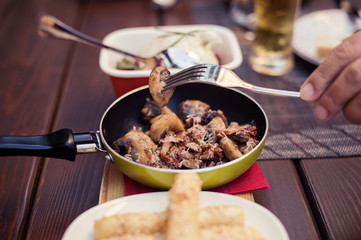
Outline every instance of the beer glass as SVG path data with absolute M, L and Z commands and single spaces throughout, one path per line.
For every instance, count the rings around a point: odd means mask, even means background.
M 299 5 L 299 0 L 256 0 L 255 3 L 256 23 L 255 30 L 255 39 L 252 45 L 250 56 L 248 57 L 250 67 L 255 71 L 264 74 L 276 76 L 285 74 L 293 68 L 294 62 L 291 45 L 292 41 L 293 24 L 297 9 Z

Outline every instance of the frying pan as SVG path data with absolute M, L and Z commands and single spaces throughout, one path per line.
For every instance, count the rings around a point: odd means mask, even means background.
M 219 109 L 223 111 L 229 122 L 235 121 L 240 124 L 255 123 L 257 127 L 259 144 L 249 153 L 237 159 L 221 165 L 207 168 L 186 170 L 182 169 L 161 169 L 140 164 L 125 158 L 116 152 L 112 147 L 112 142 L 124 135 L 135 126 L 145 129 L 150 127 L 141 121 L 141 110 L 145 103 L 147 98 L 151 98 L 148 86 L 140 87 L 125 94 L 112 103 L 104 113 L 100 122 L 99 130 L 95 132 L 74 133 L 69 129 L 63 129 L 46 135 L 30 136 L 6 136 L 0 137 L 0 156 L 35 156 L 59 158 L 74 161 L 77 153 L 95 152 L 99 150 L 107 153 L 118 168 L 126 175 L 136 181 L 145 185 L 161 189 L 167 189 L 171 187 L 175 175 L 180 172 L 187 171 L 196 171 L 203 182 L 202 189 L 209 189 L 222 185 L 235 179 L 249 169 L 257 159 L 264 145 L 268 130 L 268 120 L 265 113 L 259 104 L 250 97 L 243 93 L 233 89 L 221 87 L 206 83 L 190 83 L 178 87 L 167 106 L 175 112 L 179 103 L 188 99 L 196 99 L 207 103 L 215 110 Z

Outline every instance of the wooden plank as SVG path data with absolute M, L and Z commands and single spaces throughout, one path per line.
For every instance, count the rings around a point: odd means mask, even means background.
M 0 112 L 1 118 L 0 135 L 34 135 L 47 133 L 52 123 L 52 119 L 56 109 L 56 102 L 63 75 L 61 66 L 65 65 L 69 51 L 70 44 L 55 46 L 49 40 L 41 39 L 37 33 L 37 27 L 40 15 L 45 9 L 53 10 L 52 4 L 45 0 L 41 1 L 32 0 L 26 1 L 1 1 L 0 6 L 0 50 L 1 54 L 0 63 L 1 80 L 0 85 Z M 2 157 L 0 163 L 0 227 L 0 235 L 2 239 L 23 239 L 26 233 L 26 228 L 39 176 L 41 172 L 42 160 L 34 157 Z M 64 3 L 57 3 L 58 9 L 64 11 L 69 10 Z M 43 51 L 47 49 L 52 51 Z
M 104 203 L 108 201 L 122 197 L 126 196 L 124 184 L 123 175 L 119 169 L 113 164 L 107 162 L 104 166 L 104 168 L 102 180 L 99 197 L 99 204 Z
M 276 215 L 284 225 L 289 235 L 291 240 L 316 239 L 321 239 L 306 196 L 301 183 L 298 177 L 297 171 L 292 161 L 288 160 L 273 160 L 265 161 L 258 161 L 259 166 L 270 186 L 270 190 L 262 190 L 254 193 L 255 201 L 268 209 Z
M 241 194 L 237 194 L 234 196 L 237 196 L 253 202 L 255 202 L 254 195 L 253 193 L 245 193 Z
M 356 158 L 345 158 L 323 159 L 304 160 L 299 163 L 303 174 L 303 178 L 307 183 L 307 192 L 310 197 L 313 208 L 325 239 L 360 239 L 361 233 L 361 213 L 360 209 L 361 201 L 361 157 Z
M 32 198 L 34 193 L 34 189 L 37 183 L 37 179 L 39 172 L 39 161 L 34 158 L 24 157 L 2 157 L 0 163 L 0 200 L 0 233 L 1 239 L 22 239 L 26 231 L 26 225 L 30 211 Z

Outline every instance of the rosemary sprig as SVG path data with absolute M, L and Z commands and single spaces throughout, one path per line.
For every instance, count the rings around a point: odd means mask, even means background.
M 168 47 L 173 47 L 177 44 L 187 36 L 195 36 L 194 34 L 196 33 L 206 31 L 204 30 L 194 30 L 187 32 L 180 32 L 166 31 L 160 30 L 162 31 L 166 33 L 166 34 L 158 36 L 161 38 L 169 37 L 171 36 L 178 35 L 180 36 L 176 41 L 169 45 L 171 46 Z

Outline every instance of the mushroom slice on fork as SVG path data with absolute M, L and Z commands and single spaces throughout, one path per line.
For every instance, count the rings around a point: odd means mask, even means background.
M 152 96 L 152 97 L 159 107 L 164 107 L 168 102 L 173 94 L 175 90 L 175 88 L 171 88 L 167 90 L 162 89 L 166 85 L 165 81 L 170 77 L 170 73 L 168 69 L 162 66 L 158 66 L 152 70 L 149 80 L 149 89 Z

